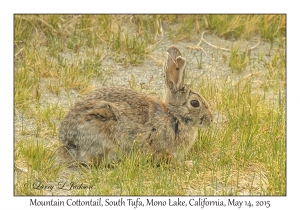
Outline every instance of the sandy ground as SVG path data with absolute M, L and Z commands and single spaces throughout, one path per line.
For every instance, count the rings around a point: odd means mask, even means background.
M 258 53 L 264 53 L 263 59 L 269 59 L 272 57 L 267 55 L 270 48 L 270 44 L 261 40 L 258 46 L 251 50 L 251 54 L 253 59 L 254 64 L 252 68 L 247 67 L 241 74 L 233 73 L 228 64 L 224 64 L 224 58 L 229 59 L 230 52 L 223 50 L 219 50 L 203 42 L 201 44 L 202 50 L 189 48 L 197 45 L 200 39 L 200 34 L 199 39 L 192 42 L 177 42 L 175 44 L 168 40 L 163 40 L 141 65 L 125 67 L 115 63 L 107 56 L 102 63 L 104 71 L 113 72 L 109 75 L 105 85 L 129 86 L 129 81 L 134 81 L 139 90 L 148 94 L 153 94 L 162 99 L 164 92 L 164 85 L 162 65 L 166 55 L 165 53 L 167 46 L 174 45 L 180 49 L 182 54 L 187 60 L 187 83 L 191 82 L 191 78 L 209 78 L 218 81 L 226 80 L 235 83 L 240 79 L 254 73 L 255 75 L 255 81 L 254 86 L 259 86 L 265 79 L 266 72 L 264 67 L 257 61 Z M 240 44 L 240 49 L 246 49 L 259 43 L 259 37 L 254 37 L 250 40 L 225 40 L 210 34 L 205 34 L 204 37 L 208 42 L 216 46 L 230 49 L 232 45 L 236 45 Z M 57 96 L 45 88 L 46 82 L 41 87 L 42 93 L 40 101 L 43 107 L 49 104 L 58 104 L 68 110 L 70 105 L 66 92 L 63 91 Z M 28 131 L 36 129 L 34 120 L 25 118 L 20 112 L 15 111 L 15 141 L 18 141 L 25 137 L 31 136 L 35 138 L 30 131 L 26 136 L 20 134 L 23 126 L 24 129 Z M 214 122 L 216 126 L 221 126 L 222 122 L 226 121 L 226 116 L 222 113 L 214 112 L 215 120 Z M 187 195 L 202 194 L 191 187 L 187 187 L 186 191 Z M 74 102 L 79 95 L 78 91 L 71 90 L 70 99 Z M 26 169 L 16 165 L 16 175 L 19 173 L 26 173 Z M 202 69 L 197 68 L 197 60 L 202 52 Z M 91 84 L 96 87 L 101 87 L 102 85 L 98 80 L 94 79 Z M 252 180 L 252 175 L 241 174 L 244 178 L 246 182 Z M 58 141 L 58 137 L 48 139 L 50 145 Z M 260 186 L 261 182 L 258 179 L 253 181 L 253 186 Z M 60 178 L 69 176 L 70 171 L 66 171 Z M 58 191 L 53 194 L 65 194 L 65 192 Z M 269 100 L 272 100 L 272 93 L 270 92 Z M 271 53 L 277 48 L 275 44 Z M 240 194 L 247 194 L 243 192 Z M 222 188 L 220 183 L 220 189 Z M 68 58 L 67 54 L 65 57 Z

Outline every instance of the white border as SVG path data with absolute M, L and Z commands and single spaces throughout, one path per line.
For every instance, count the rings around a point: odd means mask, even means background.
M 287 97 L 287 126 L 287 165 L 288 169 L 287 174 L 287 196 L 281 197 L 235 197 L 238 200 L 270 200 L 272 205 L 270 209 L 282 209 L 285 207 L 299 208 L 299 183 L 298 179 L 299 171 L 299 139 L 296 131 L 300 129 L 297 121 L 299 113 L 299 81 L 299 41 L 299 18 L 298 5 L 292 1 L 278 1 L 272 0 L 262 1 L 255 0 L 243 2 L 239 0 L 231 1 L 193 1 L 189 0 L 181 1 L 160 1 L 156 0 L 150 1 L 124 1 L 120 0 L 116 1 L 59 1 L 55 0 L 49 1 L 30 1 L 12 0 L 8 2 L 2 1 L 0 11 L 0 17 L 1 24 L 0 41 L 1 45 L 0 56 L 1 64 L 0 89 L 2 98 L 1 103 L 1 131 L 5 132 L 1 137 L 1 181 L 0 189 L 1 199 L 1 206 L 6 207 L 28 207 L 30 197 L 14 197 L 13 194 L 13 14 L 18 13 L 287 13 L 287 84 L 288 90 Z M 207 197 L 217 199 L 219 198 L 224 200 L 233 197 Z M 162 199 L 168 199 L 168 197 L 155 197 L 157 200 Z M 39 199 L 51 199 L 51 197 L 36 197 Z M 66 197 L 59 197 L 60 200 L 66 200 Z M 191 197 L 183 197 L 187 201 Z M 237 209 L 236 206 L 231 209 Z M 148 197 L 140 197 L 144 199 Z

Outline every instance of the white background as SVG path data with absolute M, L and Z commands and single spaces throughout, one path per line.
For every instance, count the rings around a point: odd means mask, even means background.
M 259 0 L 243 1 L 239 0 L 231 1 L 212 1 L 214 0 L 204 1 L 197 0 L 171 1 L 154 0 L 148 1 L 128 1 L 124 0 L 92 1 L 87 0 L 83 1 L 74 1 L 53 0 L 49 1 L 17 0 L 2 0 L 0 4 L 0 76 L 1 106 L 0 110 L 1 124 L 0 151 L 1 170 L 0 187 L 0 203 L 1 209 L 14 209 L 30 207 L 29 202 L 30 197 L 14 197 L 13 192 L 13 81 L 13 15 L 16 13 L 210 13 L 280 13 L 287 14 L 287 126 L 287 196 L 281 197 L 208 197 L 209 200 L 223 200 L 226 204 L 226 200 L 234 198 L 240 201 L 251 200 L 253 204 L 257 200 L 271 200 L 271 207 L 268 209 L 283 209 L 288 206 L 291 209 L 300 209 L 299 176 L 299 156 L 300 152 L 299 147 L 299 132 L 300 128 L 299 117 L 300 110 L 299 101 L 299 81 L 300 63 L 299 48 L 300 38 L 299 33 L 300 19 L 297 1 Z M 66 201 L 69 197 L 36 197 L 40 200 L 46 200 L 57 199 Z M 239 209 L 236 207 L 229 207 L 209 208 L 205 207 L 204 209 Z M 168 200 L 168 197 L 153 197 L 157 200 Z M 182 197 L 182 200 L 188 201 L 192 197 Z M 252 208 L 244 207 L 240 209 L 266 209 L 264 208 Z M 93 197 L 82 197 L 83 200 L 89 200 Z M 145 207 L 140 209 L 152 209 L 153 207 Z M 162 209 L 166 207 L 154 207 L 160 209 Z M 192 209 L 200 209 L 200 207 L 195 207 Z M 67 208 L 65 207 L 57 207 L 54 209 L 61 208 Z M 148 197 L 140 197 L 144 200 Z M 98 209 L 101 207 L 96 207 L 92 209 Z M 92 198 L 96 200 L 97 196 Z

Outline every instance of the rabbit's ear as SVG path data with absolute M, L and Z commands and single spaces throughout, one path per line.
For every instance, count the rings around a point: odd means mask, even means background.
M 167 49 L 167 56 L 164 68 L 165 70 L 165 77 L 166 83 L 171 92 L 176 92 L 184 86 L 184 82 L 185 60 L 181 55 L 180 51 L 176 48 L 176 47 L 172 46 Z

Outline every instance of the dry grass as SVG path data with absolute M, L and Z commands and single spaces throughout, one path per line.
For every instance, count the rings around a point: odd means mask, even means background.
M 15 51 L 14 75 L 15 141 L 14 145 L 15 175 L 15 195 L 185 195 L 286 195 L 286 131 L 285 116 L 286 98 L 285 39 L 286 19 L 285 15 L 14 15 L 14 47 Z M 147 162 L 147 158 L 137 151 L 113 168 L 101 167 L 68 167 L 56 161 L 56 151 L 60 144 L 58 139 L 57 130 L 62 119 L 79 95 L 85 94 L 97 86 L 112 85 L 124 85 L 136 90 L 154 94 L 161 98 L 163 85 L 161 69 L 163 51 L 170 44 L 180 46 L 188 60 L 187 68 L 187 81 L 208 100 L 216 116 L 215 125 L 207 129 L 198 130 L 197 140 L 186 160 L 193 160 L 193 165 L 184 167 L 165 165 L 155 167 Z M 90 189 L 77 189 L 67 190 L 59 189 L 58 183 L 65 183 L 70 187 L 71 183 L 94 186 Z M 208 30 L 204 38 L 219 49 L 202 42 L 199 50 L 184 49 L 198 43 L 204 30 Z M 52 190 L 38 189 L 36 182 L 56 187 Z M 246 46 L 255 46 L 258 37 L 262 44 L 249 51 L 245 51 Z M 223 51 L 220 47 L 229 48 L 231 51 Z

